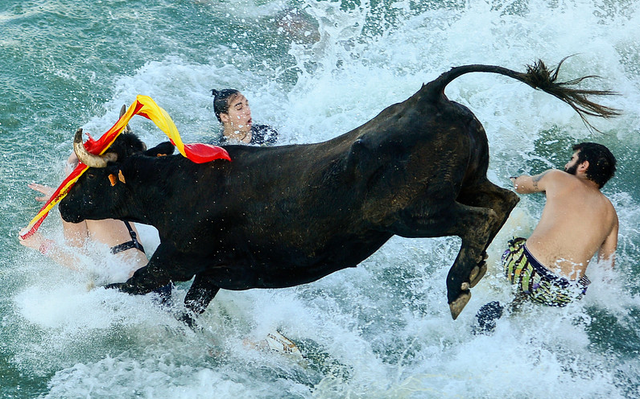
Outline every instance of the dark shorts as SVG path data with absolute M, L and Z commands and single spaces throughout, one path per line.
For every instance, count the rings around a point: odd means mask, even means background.
M 503 270 L 511 283 L 516 285 L 518 291 L 523 293 L 535 302 L 551 306 L 564 306 L 573 301 L 580 298 L 586 293 L 587 287 L 590 283 L 589 279 L 585 276 L 576 281 L 570 280 L 557 275 L 542 265 L 530 254 L 525 245 L 527 239 L 521 238 L 515 238 L 509 241 L 508 248 L 502 256 Z

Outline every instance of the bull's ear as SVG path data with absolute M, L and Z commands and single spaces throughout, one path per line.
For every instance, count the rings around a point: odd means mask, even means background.
M 126 180 L 122 172 L 122 170 L 118 170 L 117 176 L 117 178 L 115 173 L 109 173 L 108 178 L 112 187 L 116 185 L 118 180 L 119 181 L 124 184 L 126 184 Z
M 170 155 L 174 153 L 175 148 L 173 144 L 171 142 L 167 141 L 167 142 L 160 143 L 160 144 L 144 152 L 144 155 L 153 157 L 160 156 Z

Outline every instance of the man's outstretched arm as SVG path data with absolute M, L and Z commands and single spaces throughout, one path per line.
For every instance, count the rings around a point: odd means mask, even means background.
M 553 172 L 551 169 L 540 174 L 532 176 L 524 175 L 510 178 L 514 186 L 515 192 L 522 194 L 526 194 L 546 191 L 545 186 L 544 188 L 545 182 L 543 179 L 549 172 Z

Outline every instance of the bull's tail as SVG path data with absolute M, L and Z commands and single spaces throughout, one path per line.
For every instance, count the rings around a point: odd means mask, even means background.
M 487 72 L 505 75 L 520 81 L 534 88 L 539 89 L 556 97 L 569 105 L 576 111 L 587 126 L 597 131 L 587 120 L 587 116 L 591 116 L 607 118 L 619 115 L 619 110 L 598 104 L 590 100 L 589 96 L 605 96 L 616 95 L 616 93 L 606 90 L 588 90 L 571 87 L 577 85 L 586 79 L 598 77 L 593 75 L 582 77 L 565 82 L 556 82 L 558 73 L 562 64 L 567 58 L 560 62 L 556 68 L 549 70 L 545 64 L 540 60 L 534 64 L 527 67 L 527 73 L 521 73 L 498 66 L 484 65 L 470 65 L 455 67 L 441 75 L 435 80 L 423 87 L 423 92 L 433 99 L 443 96 L 444 89 L 450 82 L 462 75 L 473 72 Z

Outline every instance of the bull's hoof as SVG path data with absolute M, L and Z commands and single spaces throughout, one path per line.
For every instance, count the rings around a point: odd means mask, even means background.
M 103 286 L 107 289 L 116 289 L 122 291 L 122 289 L 125 284 L 123 283 L 113 283 Z
M 178 318 L 178 320 L 184 323 L 190 328 L 197 331 L 198 327 L 199 327 L 195 317 L 196 316 L 194 313 L 190 312 L 182 312 L 182 313 Z
M 123 283 L 114 283 L 106 285 L 105 288 L 110 289 L 116 289 L 122 292 L 130 294 L 139 294 L 136 289 L 135 286 L 133 286 L 125 282 Z
M 487 267 L 486 262 L 482 261 L 478 266 L 474 267 L 470 274 L 470 287 L 472 288 L 483 278 L 487 271 Z
M 468 290 L 460 294 L 457 299 L 449 304 L 452 317 L 455 321 L 471 298 L 471 294 Z

